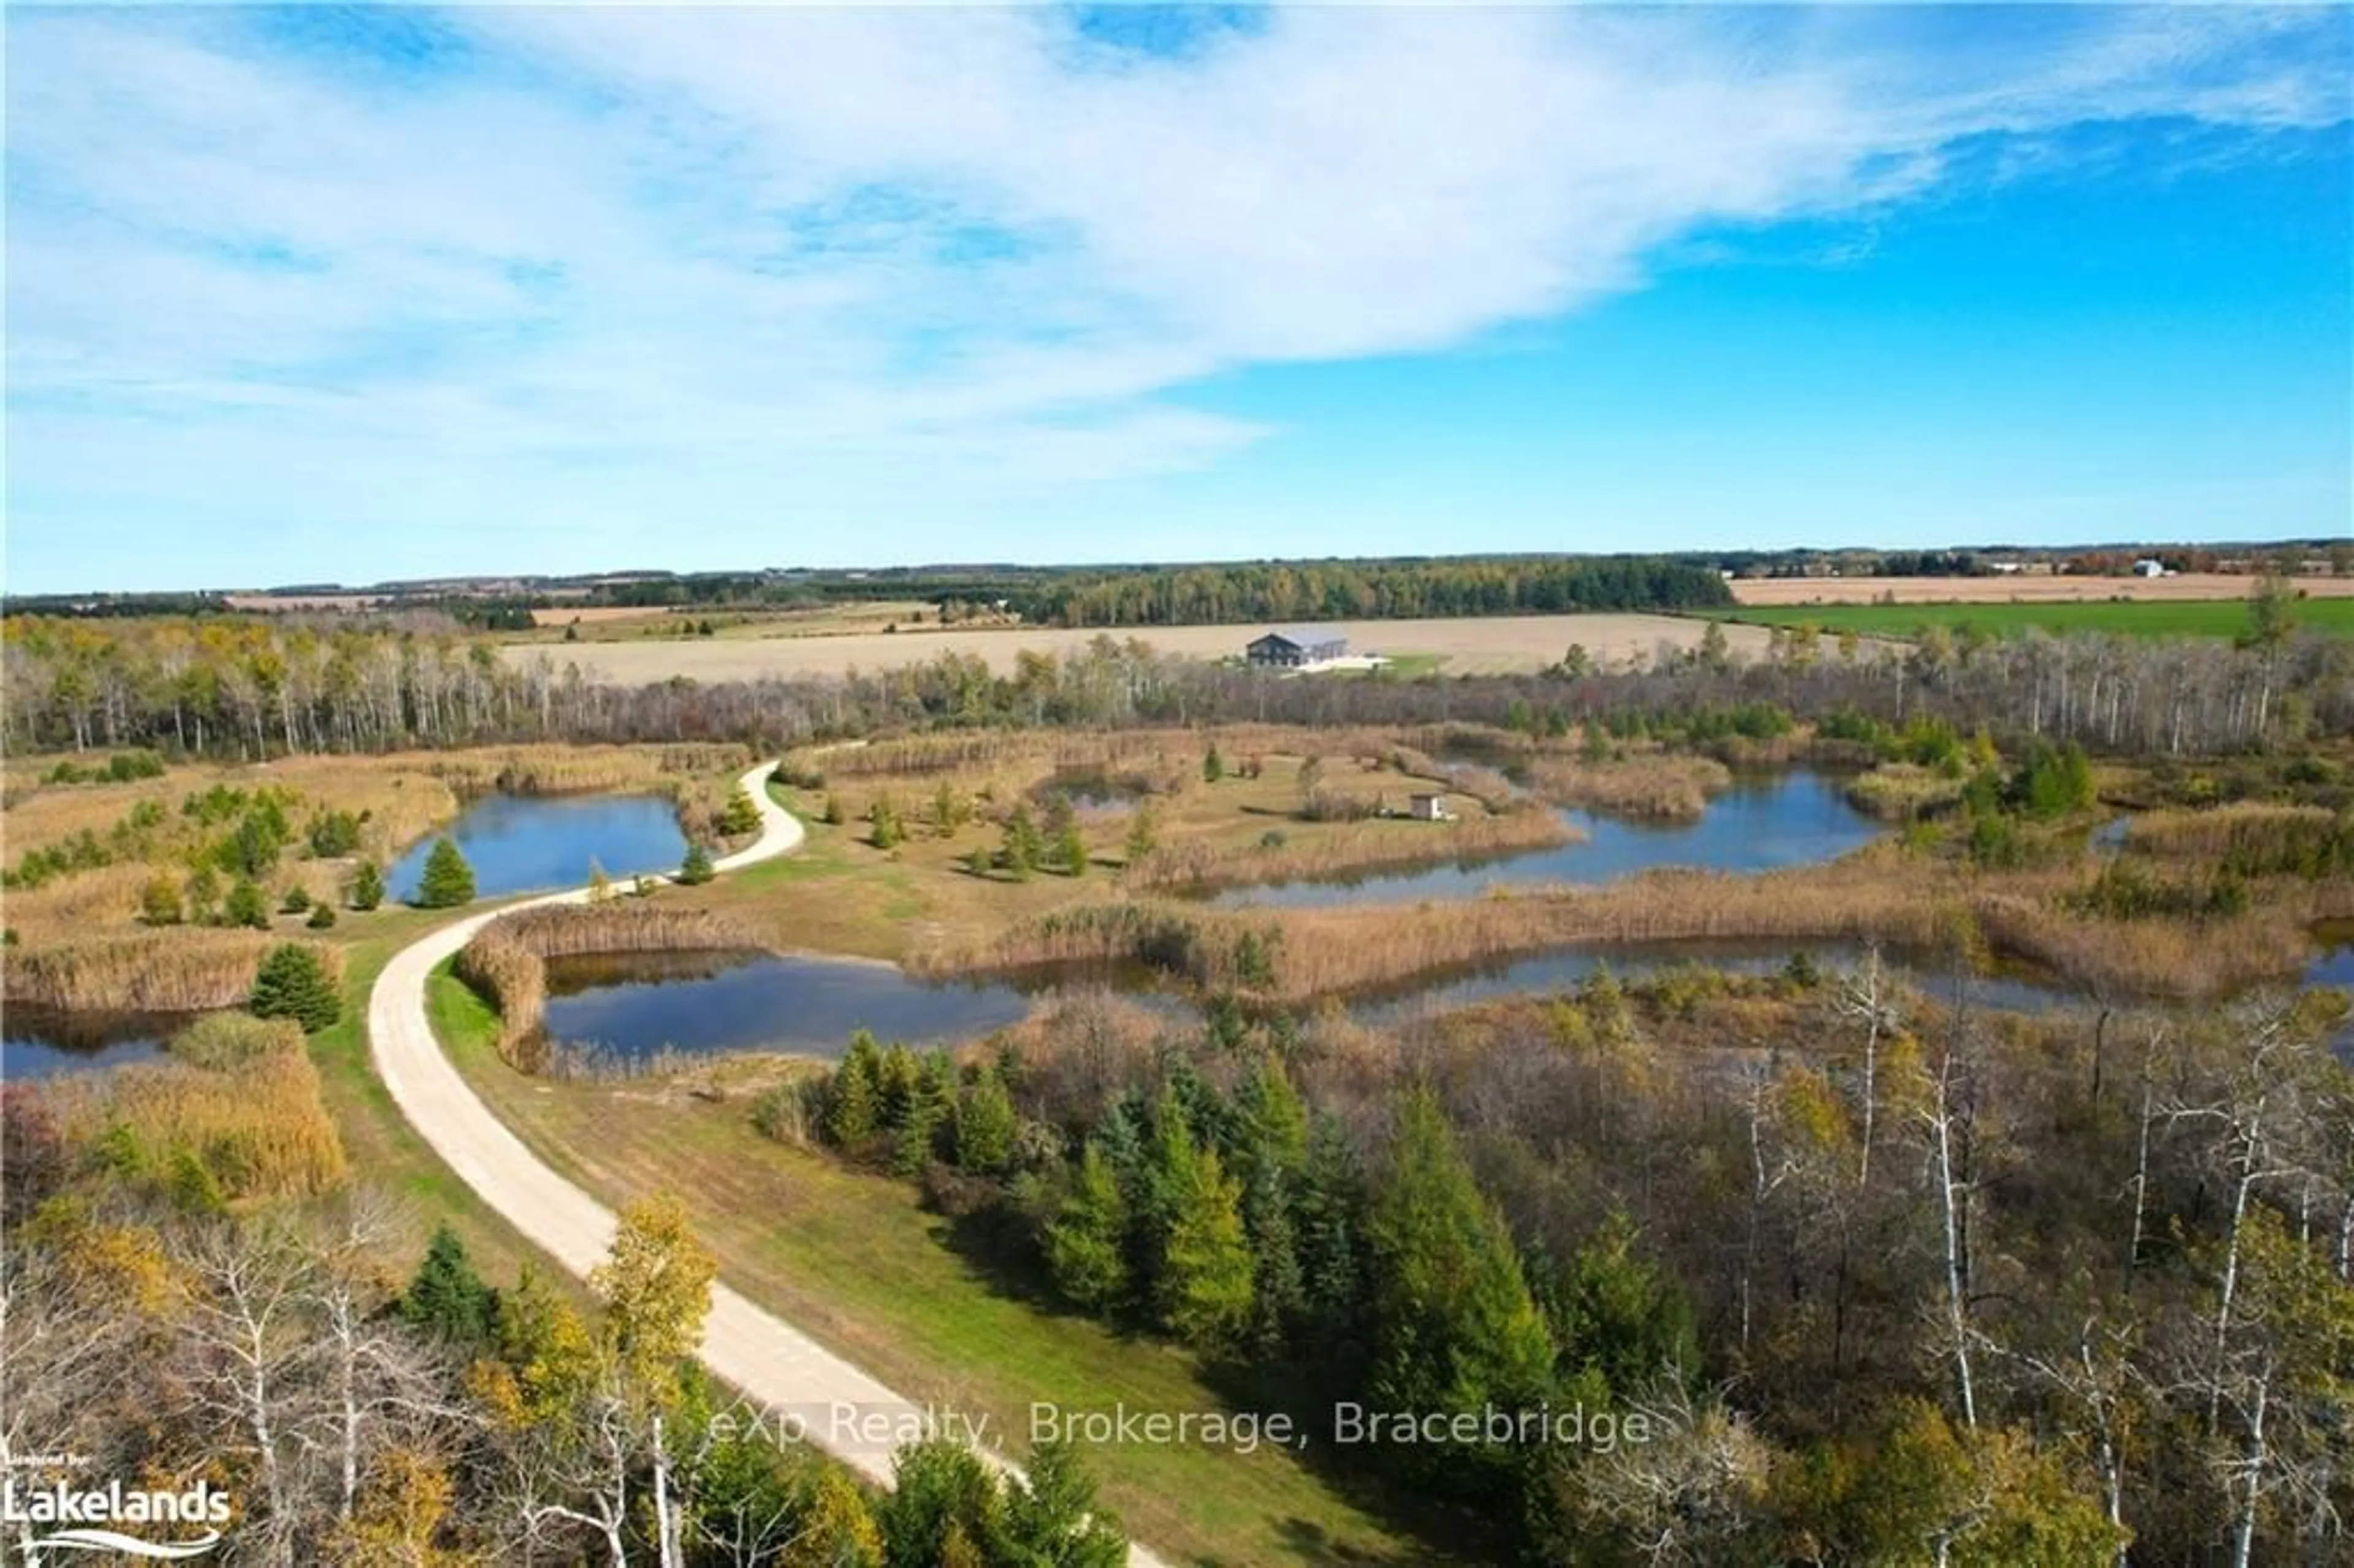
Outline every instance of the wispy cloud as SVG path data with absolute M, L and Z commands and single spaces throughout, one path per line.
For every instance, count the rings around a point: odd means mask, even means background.
M 1071 13 L 1041 10 L 576 8 L 370 13 L 16 11 L 10 17 L 8 366 L 16 545 L 233 516 L 311 533 L 295 558 L 236 563 L 236 577 L 423 569 L 402 528 L 523 529 L 571 564 L 680 548 L 698 527 L 727 535 L 716 559 L 877 556 L 893 519 L 979 520 L 1025 496 L 1209 465 L 1266 430 L 1186 406 L 1188 387 L 1251 366 L 1432 351 L 1638 286 L 1661 249 L 1712 226 L 1864 212 L 1936 188 L 1956 141 L 1997 132 L 2026 146 L 2084 121 L 2174 115 L 2262 132 L 2346 118 L 2347 14 L 2109 9 L 1955 16 L 1904 9 L 1744 13 L 1316 8 L 1243 15 L 1236 25 L 1090 29 Z

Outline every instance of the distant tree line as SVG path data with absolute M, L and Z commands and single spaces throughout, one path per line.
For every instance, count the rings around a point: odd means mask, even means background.
M 7 618 L 0 742 L 11 752 L 150 749 L 168 757 L 262 758 L 547 740 L 579 742 L 725 740 L 761 747 L 901 730 L 1019 725 L 1129 726 L 1260 720 L 1311 724 L 1483 723 L 1553 731 L 1628 712 L 1661 718 L 1767 703 L 1797 721 L 1851 712 L 1898 727 L 1928 717 L 2001 739 L 2073 740 L 2093 754 L 2197 756 L 2271 748 L 2354 732 L 2354 649 L 2342 640 L 2296 635 L 2285 607 L 2257 614 L 2241 644 L 2078 635 L 1995 640 L 1932 628 L 1908 647 L 1778 631 L 1765 659 L 1735 659 L 1719 637 L 1605 666 L 1573 645 L 1549 672 L 1516 676 L 1277 680 L 1240 667 L 1158 654 L 1144 641 L 1103 637 L 1067 657 L 1023 652 L 1006 674 L 969 654 L 859 674 L 703 683 L 683 678 L 631 688 L 596 683 L 546 655 L 514 662 L 487 640 L 357 620 L 330 627 L 268 618 L 125 620 Z
M 1011 596 L 1011 606 L 1027 620 L 1071 627 L 1109 627 L 1674 609 L 1724 606 L 1733 600 L 1717 571 L 1657 556 L 1458 559 L 1414 561 L 1259 563 L 1054 576 Z

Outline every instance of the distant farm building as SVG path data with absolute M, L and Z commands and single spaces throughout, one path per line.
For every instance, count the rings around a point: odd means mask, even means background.
M 2135 576 L 2147 578 L 2159 577 L 2166 575 L 2166 569 L 2161 562 L 2156 559 L 2144 558 L 2135 561 L 2132 570 Z
M 1346 657 L 1348 646 L 1346 637 L 1330 628 L 1294 628 L 1271 631 L 1247 644 L 1246 656 L 1253 666 L 1286 668 L 1317 664 Z
M 1445 795 L 1433 793 L 1414 793 L 1409 798 L 1407 815 L 1415 821 L 1443 821 L 1454 820 L 1447 807 Z

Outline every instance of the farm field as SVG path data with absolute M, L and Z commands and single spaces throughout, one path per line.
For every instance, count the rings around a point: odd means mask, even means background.
M 1731 624 L 1791 627 L 1809 624 L 1824 631 L 1905 637 L 1927 624 L 1957 630 L 1968 624 L 2004 637 L 2036 630 L 2048 632 L 2094 631 L 2145 637 L 2231 638 L 2247 626 L 2247 609 L 2243 599 L 2152 599 L 2127 602 L 2071 601 L 1872 604 L 1860 602 L 1743 607 L 1712 614 Z M 2317 596 L 2298 602 L 2294 615 L 2298 628 L 2340 636 L 2354 636 L 2354 598 Z
M 1080 650 L 1098 636 L 1140 640 L 1167 652 L 1209 658 L 1235 655 L 1263 629 L 1256 624 L 1106 629 L 1016 628 L 762 639 L 624 642 L 582 646 L 512 645 L 502 652 L 518 665 L 551 654 L 579 666 L 585 677 L 640 685 L 683 675 L 707 682 L 895 668 L 952 653 L 983 658 L 995 672 L 1009 673 L 1023 652 L 1063 654 Z M 1698 644 L 1705 627 L 1699 620 L 1651 614 L 1577 615 L 1348 621 L 1337 623 L 1354 652 L 1381 653 L 1449 675 L 1530 673 L 1560 661 L 1571 644 L 1581 644 L 1596 662 L 1647 655 L 1662 641 L 1687 648 Z M 1734 626 L 1729 631 L 1733 651 L 1754 656 L 1765 652 L 1769 636 L 1763 629 Z
M 1899 603 L 2081 603 L 2126 599 L 2139 601 L 2237 600 L 2247 597 L 2256 579 L 2244 574 L 2188 573 L 2164 577 L 2052 576 L 1746 578 L 1730 584 L 1736 601 L 1744 608 L 1799 605 L 1872 604 L 1892 599 Z M 2307 576 L 2292 579 L 2296 589 L 2311 599 L 2354 598 L 2354 577 Z
M 851 601 L 811 609 L 735 609 L 723 607 L 558 606 L 534 609 L 532 630 L 504 634 L 507 641 L 525 642 L 572 641 L 602 642 L 691 637 L 701 625 L 710 625 L 712 638 L 729 640 L 878 634 L 894 626 L 911 630 L 937 616 L 936 607 L 917 600 Z

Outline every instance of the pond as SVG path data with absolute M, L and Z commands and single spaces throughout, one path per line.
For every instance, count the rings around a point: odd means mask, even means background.
M 1649 978 L 1691 964 L 1748 976 L 1778 973 L 1801 950 L 1827 975 L 1860 969 L 1867 954 L 1861 943 L 1734 938 L 1645 943 L 1609 943 L 1557 950 L 1500 964 L 1454 971 L 1387 991 L 1362 993 L 1350 1009 L 1362 1022 L 1376 1024 L 1411 1012 L 1451 1008 L 1509 996 L 1569 991 L 1606 966 L 1621 980 Z M 1973 1007 L 2040 1012 L 2083 1000 L 2072 989 L 2020 969 L 1967 975 L 1931 959 L 1883 949 L 1883 964 L 1891 973 L 1945 1004 L 1965 998 Z
M 642 1058 L 667 1048 L 694 1053 L 760 1049 L 833 1058 L 842 1054 L 853 1032 L 863 1027 L 885 1043 L 941 1044 L 979 1036 L 1022 1020 L 1031 1006 L 1023 991 L 1010 984 L 953 980 L 927 982 L 886 963 L 750 952 L 673 952 L 550 959 L 545 1030 L 553 1041 L 606 1050 L 626 1058 Z
M 649 796 L 526 797 L 493 794 L 476 802 L 445 830 L 472 866 L 478 897 L 577 886 L 588 881 L 592 860 L 614 878 L 675 871 L 688 848 L 671 800 Z M 411 846 L 393 866 L 387 880 L 390 897 L 405 901 L 414 894 L 438 832 Z
M 1877 838 L 1883 828 L 1848 802 L 1840 780 L 1805 769 L 1775 774 L 1737 776 L 1732 788 L 1712 798 L 1701 819 L 1688 822 L 1635 821 L 1570 810 L 1563 814 L 1585 835 L 1580 842 L 1477 861 L 1457 861 L 1415 870 L 1316 879 L 1227 889 L 1213 898 L 1219 905 L 1308 906 L 1469 898 L 1497 884 L 1589 884 L 1617 880 L 1655 867 L 1690 867 L 1736 873 L 1756 872 L 1833 860 Z
M 195 1020 L 196 1013 L 78 1012 L 10 1003 L 0 1020 L 0 1083 L 96 1069 L 164 1057 L 167 1039 Z

